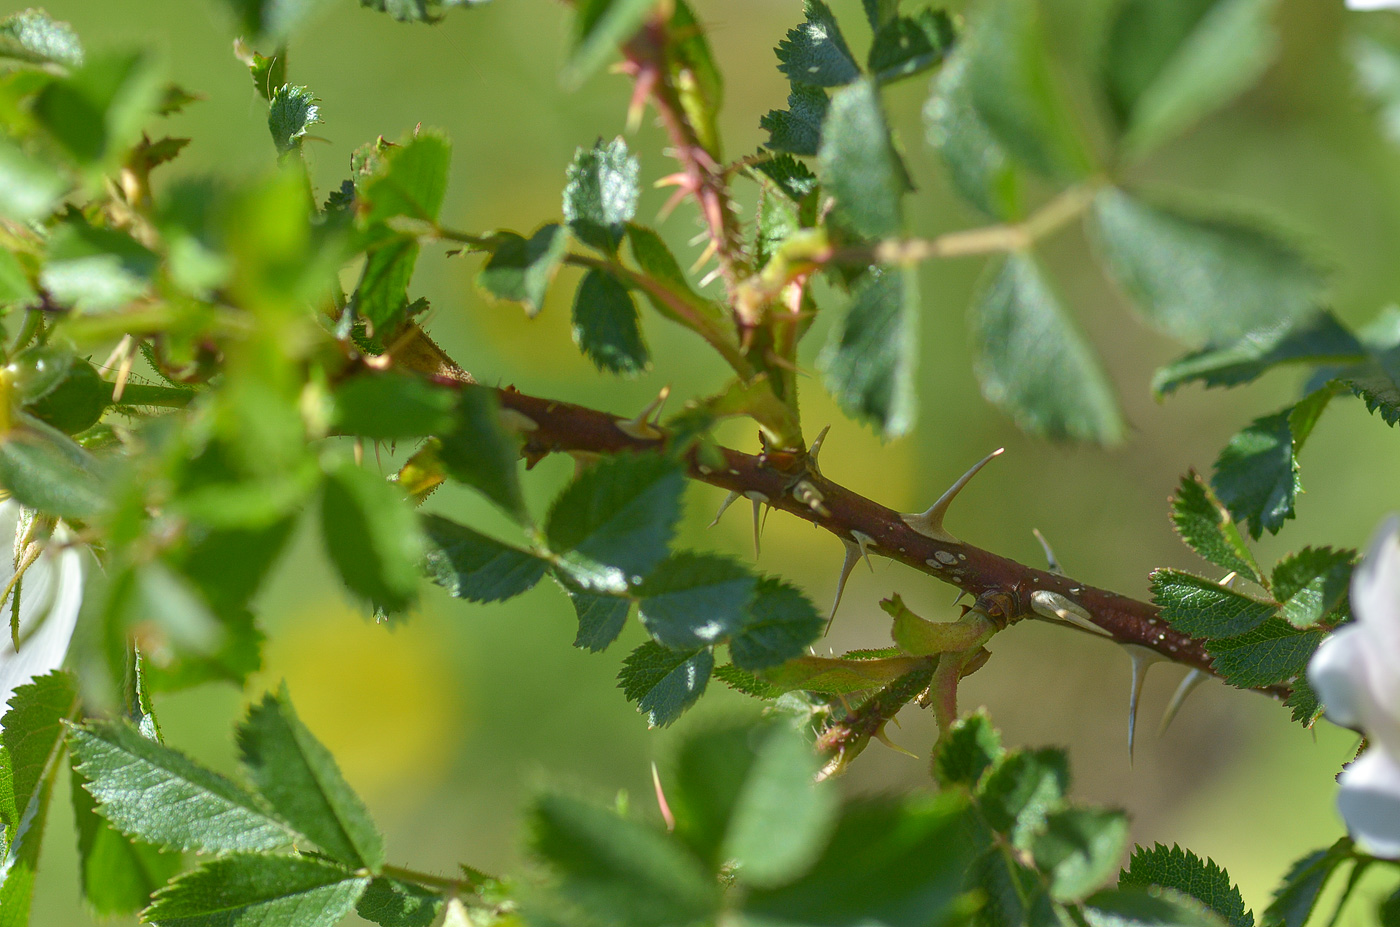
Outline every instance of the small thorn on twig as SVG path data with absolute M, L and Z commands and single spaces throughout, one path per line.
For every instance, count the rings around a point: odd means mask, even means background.
M 707 527 L 713 527 L 717 525 L 723 515 L 732 504 L 740 498 L 742 494 L 736 491 L 732 491 L 727 494 L 725 498 L 721 503 L 717 512 L 712 521 Z
M 709 262 L 716 254 L 718 250 L 718 244 L 715 240 L 711 239 L 708 244 L 690 268 L 689 273 L 695 274 Z
M 651 764 L 651 774 L 658 806 L 668 832 L 674 832 L 676 821 L 667 801 L 661 784 L 656 764 L 653 760 Z
M 831 426 L 828 424 L 822 428 L 810 446 L 807 451 L 807 467 L 812 472 L 820 475 L 820 471 L 818 461 L 818 456 L 826 438 L 830 430 Z
M 1041 532 L 1037 529 L 1033 529 L 1033 534 L 1039 542 L 1043 549 L 1048 565 L 1048 571 L 1054 574 L 1063 575 L 1064 572 L 1053 550 L 1050 546 Z
M 834 600 L 828 620 L 825 633 L 829 633 L 831 627 L 838 608 L 843 596 L 845 587 L 851 573 L 862 556 L 862 547 L 852 540 L 841 539 L 845 550 L 845 554 L 839 576 Z
M 896 752 L 914 759 L 920 759 L 917 755 L 893 742 L 889 737 L 885 729 L 888 724 L 882 723 L 876 729 L 873 735 L 875 739 Z
M 758 499 L 752 499 L 753 526 L 753 536 L 755 552 L 755 560 L 757 561 L 761 555 L 762 510 L 763 502 Z
M 1128 745 L 1130 765 L 1132 764 L 1134 755 L 1136 714 L 1143 685 L 1148 669 L 1155 663 L 1163 659 L 1159 654 L 1147 648 L 1133 644 L 1121 645 L 1130 658 L 1132 675 L 1130 685 L 1128 731 Z
M 655 399 L 650 403 L 632 420 L 617 420 L 616 428 L 631 437 L 641 440 L 657 439 L 663 436 L 658 427 L 660 411 L 670 394 L 670 385 L 662 387 Z
M 992 460 L 1004 452 L 1005 448 L 999 448 L 974 465 L 955 482 L 927 511 L 917 514 L 905 514 L 900 517 L 911 529 L 924 536 L 953 543 L 960 543 L 958 539 L 947 532 L 943 526 L 944 517 L 955 498 L 977 473 Z
M 1172 697 L 1165 712 L 1159 728 L 1159 736 L 1166 731 L 1186 699 L 1207 677 L 1203 671 L 1198 669 L 1192 669 L 1182 680 Z

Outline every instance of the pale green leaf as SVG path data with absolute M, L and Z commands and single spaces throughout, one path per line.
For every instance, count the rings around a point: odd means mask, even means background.
M 1061 902 L 1077 901 L 1097 889 L 1114 874 L 1128 838 L 1128 820 L 1121 811 L 1070 808 L 1052 813 L 1046 819 L 1043 830 L 1033 839 L 1032 850 L 1036 865 L 1050 875 L 1050 890 L 1052 897 Z
M 992 134 L 973 105 L 967 83 L 967 55 L 956 52 L 942 68 L 933 81 L 931 93 L 923 109 L 926 140 L 942 157 L 954 188 L 967 200 L 987 214 L 1002 219 L 1013 217 L 1019 212 L 1020 180 L 1018 172 L 1004 149 Z
M 80 39 L 69 23 L 53 19 L 45 10 L 31 8 L 14 13 L 0 20 L 0 57 L 31 64 L 55 64 L 70 67 L 82 66 L 84 53 Z
M 268 127 L 278 152 L 284 154 L 300 148 L 301 143 L 312 126 L 321 122 L 319 102 L 308 88 L 284 84 L 274 92 L 269 104 Z
M 1274 602 L 1261 600 L 1235 591 L 1214 581 L 1171 569 L 1158 569 L 1151 574 L 1153 601 L 1162 608 L 1162 616 L 1174 629 L 1195 637 L 1232 637 L 1255 629 L 1277 613 L 1278 607 Z

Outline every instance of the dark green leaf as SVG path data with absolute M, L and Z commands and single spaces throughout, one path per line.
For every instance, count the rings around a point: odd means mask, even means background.
M 760 679 L 753 674 L 732 664 L 719 665 L 714 670 L 713 676 L 730 688 L 754 698 L 766 700 L 776 699 L 783 694 L 783 689 Z
M 870 70 L 877 81 L 884 83 L 915 75 L 942 62 L 954 43 L 955 33 L 951 18 L 942 10 L 924 9 L 909 17 L 898 17 L 887 22 L 876 30 L 867 61 Z
M 1213 669 L 1230 684 L 1242 688 L 1250 688 L 1283 682 L 1303 672 L 1309 659 L 1325 635 L 1322 631 L 1300 631 L 1282 620 L 1277 618 L 1268 620 L 1242 636 L 1209 641 L 1207 648 L 1213 659 Z
M 388 235 L 377 242 L 366 252 L 366 260 L 351 300 L 354 313 L 366 319 L 372 327 L 378 343 L 382 344 L 382 336 L 392 336 L 408 310 L 408 289 L 420 251 L 420 246 L 416 239 L 406 236 Z
M 1273 602 L 1260 600 L 1234 591 L 1214 581 L 1171 569 L 1158 569 L 1151 574 L 1153 601 L 1162 607 L 1162 617 L 1178 631 L 1196 637 L 1231 637 L 1253 630 L 1277 613 L 1277 605 Z
M 1297 553 L 1284 558 L 1275 565 L 1273 572 L 1273 594 L 1283 604 L 1282 617 L 1297 628 L 1307 629 L 1327 619 L 1336 620 L 1339 608 L 1347 597 L 1353 567 L 1357 559 L 1356 550 L 1308 547 Z
M 966 81 L 972 105 L 992 135 L 1005 149 L 1031 169 L 1054 178 L 1081 176 L 1090 171 L 1090 157 L 1075 116 L 1060 87 L 1050 59 L 1041 0 L 996 0 L 981 7 L 981 14 L 966 36 Z
M 832 330 L 830 340 L 818 360 L 827 386 L 846 413 L 877 425 L 885 437 L 904 435 L 913 427 L 917 412 L 914 377 L 918 354 L 918 320 L 919 302 L 916 270 L 910 267 L 871 270 L 857 287 L 845 316 Z
M 242 760 L 253 784 L 275 813 L 331 856 L 353 868 L 378 871 L 385 859 L 384 843 L 362 801 L 345 781 L 329 751 L 316 739 L 296 715 L 285 686 L 275 695 L 267 693 L 260 704 L 254 705 L 236 733 Z
M 353 591 L 393 612 L 404 609 L 416 595 L 424 544 L 416 516 L 400 488 L 347 460 L 338 463 L 327 472 L 322 493 L 321 522 L 326 551 L 346 585 Z
M 660 0 L 583 0 L 578 6 L 575 18 L 573 50 L 562 76 L 567 86 L 576 87 L 598 70 L 615 51 L 617 47 L 632 37 L 644 24 Z
M 40 276 L 40 282 L 55 301 L 85 312 L 101 312 L 116 309 L 146 293 L 158 266 L 158 256 L 123 232 L 92 226 L 79 219 L 62 223 L 50 240 L 48 257 Z
M 235 40 L 234 50 L 236 57 L 248 67 L 253 83 L 260 96 L 270 103 L 276 90 L 287 83 L 287 56 L 285 48 L 279 48 L 270 56 L 265 56 L 250 48 L 241 40 Z
M 714 667 L 713 653 L 707 648 L 688 652 L 675 651 L 650 641 L 638 647 L 627 657 L 619 674 L 619 684 L 628 700 L 637 702 L 639 711 L 646 712 L 650 726 L 661 727 L 671 724 L 702 695 Z
M 807 597 L 796 587 L 779 579 L 764 577 L 758 581 L 753 599 L 740 627 L 733 632 L 729 645 L 734 663 L 742 669 L 756 671 L 775 666 L 802 654 L 823 632 L 825 621 Z
M 1006 848 L 994 846 L 975 861 L 967 876 L 966 886 L 984 894 L 985 899 L 974 923 L 981 927 L 1050 927 L 1061 924 L 1058 913 L 1060 909 L 1051 899 L 1043 876 L 1020 862 L 1017 855 Z
M 639 617 L 651 636 L 664 645 L 677 650 L 692 650 L 727 640 L 744 622 L 755 593 L 756 577 L 739 562 L 723 556 L 680 551 L 658 564 L 635 590 L 640 599 Z
M 0 21 L 0 57 L 32 64 L 56 64 L 71 67 L 82 66 L 84 51 L 78 36 L 69 23 L 52 19 L 43 9 L 28 9 L 11 14 Z
M 543 225 L 529 240 L 510 232 L 497 233 L 498 245 L 477 276 L 477 285 L 496 299 L 520 303 L 532 317 L 542 309 L 547 291 L 565 255 L 568 237 L 558 224 Z
M 779 69 L 795 85 L 806 85 L 820 87 L 836 87 L 851 83 L 861 76 L 861 71 L 847 45 L 830 8 L 821 0 L 804 0 L 805 22 L 789 31 L 776 50 L 780 62 Z
M 308 88 L 285 84 L 274 91 L 269 107 L 268 126 L 278 152 L 284 154 L 299 148 L 310 127 L 321 122 L 319 102 Z
M 39 220 L 48 216 L 68 188 L 69 183 L 55 167 L 43 161 L 29 156 L 4 135 L 0 135 L 0 215 L 22 222 Z
M 1028 849 L 1032 837 L 1042 826 L 1047 816 L 1062 805 L 1069 783 L 1068 763 L 1064 751 L 1052 749 L 1008 753 L 985 777 L 981 789 L 980 803 L 988 823 L 996 830 L 1007 834 L 1017 848 Z
M 771 181 L 795 204 L 801 204 L 818 186 L 816 176 L 804 163 L 785 153 L 780 153 L 764 159 L 753 165 L 753 169 Z
M 99 170 L 119 159 L 127 147 L 139 140 L 142 127 L 160 103 L 164 90 L 164 80 L 152 57 L 142 53 L 108 53 L 91 57 L 67 77 L 48 83 L 34 101 L 33 111 L 36 118 L 63 151 L 81 167 Z
M 877 88 L 871 80 L 863 79 L 836 92 L 823 126 L 816 170 L 824 187 L 836 200 L 832 220 L 855 237 L 866 239 L 878 239 L 898 234 L 902 230 L 901 197 L 905 188 L 905 176 L 890 138 Z
M 934 80 L 931 94 L 923 110 L 927 141 L 941 156 L 948 169 L 953 186 L 963 197 L 989 215 L 1005 219 L 1019 213 L 1019 175 L 1005 151 L 993 136 L 974 107 L 967 84 L 966 54 L 957 53 L 945 64 Z
M 975 790 L 984 773 L 995 765 L 1004 754 L 999 733 L 995 729 L 984 710 L 957 721 L 946 735 L 940 739 L 934 762 L 934 773 L 939 783 L 944 786 L 963 785 Z
M 426 436 L 448 430 L 457 398 L 453 391 L 433 385 L 418 377 L 391 372 L 353 377 L 341 384 L 333 394 L 335 408 L 331 427 L 339 432 L 379 440 L 391 440 Z
M 260 800 L 225 778 L 198 765 L 184 755 L 147 739 L 125 722 L 92 722 L 72 729 L 68 740 L 101 814 L 123 833 L 175 850 L 197 849 L 202 852 L 259 852 L 288 845 L 299 836 L 269 812 Z M 160 802 L 150 800 L 158 793 Z
M 1306 675 L 1301 675 L 1291 685 L 1291 692 L 1283 704 L 1290 709 L 1291 719 L 1310 729 L 1317 720 L 1322 717 L 1324 708 L 1316 692 L 1309 683 Z
M 1179 490 L 1172 499 L 1171 521 L 1181 539 L 1204 559 L 1226 570 L 1238 573 L 1254 582 L 1262 582 L 1262 573 L 1252 553 L 1246 545 L 1231 516 L 1201 477 L 1193 471 L 1182 478 Z
M 600 139 L 591 149 L 578 148 L 567 172 L 567 181 L 563 196 L 563 213 L 573 234 L 585 244 L 607 254 L 617 254 L 628 222 L 634 217 L 639 190 L 638 183 L 639 163 L 630 153 L 624 140 L 619 136 L 606 146 Z M 637 3 L 639 0 L 615 0 L 619 3 Z
M 487 0 L 360 0 L 360 6 L 387 13 L 397 20 L 404 22 L 436 22 L 442 18 L 442 10 L 454 7 L 468 7 L 485 3 Z
M 100 816 L 83 775 L 74 768 L 72 772 L 72 800 L 78 840 L 80 882 L 84 900 L 95 914 L 104 917 L 131 915 L 147 905 L 152 894 L 181 870 L 181 860 L 178 854 L 165 852 L 154 846 L 125 837 Z
M 143 922 L 157 927 L 332 927 L 351 911 L 371 879 L 333 863 L 303 856 L 273 856 L 240 854 L 212 860 L 183 875 L 157 894 L 151 906 L 142 913 Z
M 1122 812 L 1116 811 L 1071 808 L 1051 813 L 1046 819 L 1043 831 L 1036 835 L 1031 846 L 1037 867 L 1050 874 L 1050 892 L 1055 899 L 1064 902 L 1079 900 L 1099 887 L 1114 874 L 1128 837 L 1128 820 Z
M 640 330 L 637 308 L 628 289 L 611 275 L 597 269 L 588 271 L 578 287 L 573 308 L 573 337 L 580 349 L 601 369 L 616 373 L 632 375 L 646 371 L 650 366 L 650 356 Z
M 1122 439 L 1124 428 L 1112 387 L 1093 353 L 1065 313 L 1036 260 L 1028 254 L 1012 254 L 985 286 L 973 306 L 972 335 L 976 352 L 975 367 L 985 398 L 1009 414 L 1024 431 L 1054 439 L 1092 440 L 1107 445 Z
M 460 386 L 456 428 L 440 437 L 439 456 L 450 477 L 475 488 L 509 515 L 521 522 L 529 520 L 520 487 L 518 470 L 519 444 L 515 436 L 505 429 L 499 399 L 494 390 L 474 385 Z
M 1246 908 L 1238 889 L 1232 884 L 1227 873 L 1212 860 L 1202 858 L 1175 845 L 1169 848 L 1159 843 L 1150 849 L 1138 846 L 1131 857 L 1128 869 L 1124 870 L 1118 883 L 1120 887 L 1156 885 L 1176 890 L 1196 899 L 1227 921 L 1233 927 L 1254 927 L 1254 917 Z
M 545 795 L 536 800 L 528 813 L 529 842 L 534 855 L 549 865 L 558 880 L 558 892 L 600 922 L 627 927 L 652 927 L 659 924 L 685 924 L 709 921 L 717 912 L 720 899 L 718 885 L 681 846 L 661 832 L 608 811 L 559 795 Z
M 1110 272 L 1147 318 L 1161 329 L 1185 342 L 1214 345 L 1231 344 L 1249 333 L 1268 341 L 1296 320 L 1312 318 L 1324 285 L 1320 274 L 1303 255 L 1283 241 L 1255 227 L 1225 219 L 1193 215 L 1148 204 L 1112 187 L 1097 194 L 1094 208 L 1099 249 Z
M 607 648 L 622 632 L 633 601 L 628 597 L 592 594 L 578 589 L 560 573 L 555 576 L 568 596 L 575 610 L 579 627 L 573 646 L 595 652 L 599 652 Z
M 83 520 L 91 517 L 107 507 L 108 499 L 104 493 L 96 460 L 67 436 L 36 419 L 21 415 L 17 423 L 0 441 L 0 484 L 24 505 L 55 516 Z
M 561 565 L 577 584 L 588 590 L 625 591 L 629 583 L 638 581 L 667 556 L 667 548 L 680 514 L 680 502 L 685 480 L 679 464 L 657 454 L 615 455 L 592 466 L 556 498 L 549 515 L 546 531 L 549 547 L 562 557 Z
M 1169 889 L 1155 886 L 1130 886 L 1098 893 L 1085 901 L 1083 916 L 1089 927 L 1224 927 L 1225 921 L 1191 897 Z
M 27 924 L 46 817 L 64 741 L 64 724 L 77 716 L 80 705 L 73 676 L 56 671 L 15 689 L 0 727 L 0 825 L 0 906 L 0 923 L 7 927 L 23 927 Z
M 431 927 L 444 902 L 443 894 L 418 884 L 385 877 L 377 877 L 371 881 L 357 903 L 355 910 L 359 917 L 386 927 Z
M 764 144 L 771 150 L 795 155 L 812 156 L 817 154 L 822 135 L 822 129 L 830 104 L 829 99 L 824 91 L 819 88 L 806 86 L 793 86 L 789 94 L 787 110 L 771 110 L 760 119 L 760 126 L 769 133 L 769 140 Z
M 1262 923 L 1271 927 L 1305 927 L 1327 882 L 1340 866 L 1352 858 L 1351 839 L 1343 838 L 1329 848 L 1311 853 L 1296 861 L 1290 868 L 1279 887 L 1274 893 L 1272 902 L 1263 914 Z
M 364 220 L 372 224 L 400 216 L 430 223 L 436 222 L 445 196 L 451 159 L 451 143 L 440 131 L 420 131 L 385 149 L 372 176 L 358 184 L 358 194 L 366 208 Z
M 478 602 L 504 601 L 528 591 L 542 578 L 548 562 L 530 553 L 509 546 L 442 517 L 430 514 L 422 516 L 422 528 L 427 540 L 426 570 L 430 579 L 456 597 Z

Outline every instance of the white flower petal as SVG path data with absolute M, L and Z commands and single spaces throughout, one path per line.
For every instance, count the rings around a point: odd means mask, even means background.
M 1370 853 L 1384 858 L 1400 858 L 1400 767 L 1386 750 L 1374 746 L 1346 768 L 1339 777 L 1340 791 L 1338 799 L 1338 808 L 1352 836 Z
M 1360 730 L 1365 713 L 1363 703 L 1367 695 L 1367 668 L 1362 651 L 1368 642 L 1361 628 L 1352 625 L 1341 629 L 1325 638 L 1309 662 L 1307 669 L 1307 678 L 1323 704 L 1327 719 L 1340 726 Z
M 1378 738 L 1400 756 L 1400 517 L 1392 516 L 1386 520 L 1374 538 L 1362 562 L 1354 572 L 1351 587 L 1351 603 L 1357 626 L 1364 635 L 1365 644 L 1357 649 L 1367 668 L 1366 674 L 1358 674 L 1357 684 L 1366 686 L 1367 697 L 1359 702 L 1362 709 L 1361 725 L 1374 739 Z
M 9 599 L 0 607 L 0 715 L 16 688 L 61 666 L 75 627 L 83 596 L 83 564 L 81 552 L 73 547 L 60 550 L 47 550 L 27 569 L 21 582 L 20 613 L 20 648 L 15 650 L 9 627 L 10 608 Z M 0 532 L 8 526 L 12 532 L 19 516 L 19 505 L 11 499 L 0 504 Z M 0 587 L 8 582 L 14 571 L 13 559 L 0 554 Z M 61 542 L 67 538 L 61 527 L 54 534 L 54 539 Z

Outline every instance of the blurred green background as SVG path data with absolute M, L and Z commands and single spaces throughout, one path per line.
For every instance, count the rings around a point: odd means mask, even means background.
M 503 606 L 470 606 L 429 589 L 412 621 L 394 630 L 372 624 L 333 583 L 311 526 L 263 595 L 267 669 L 245 693 L 210 686 L 158 701 L 167 741 L 221 768 L 233 769 L 232 723 L 248 701 L 285 678 L 304 721 L 328 744 L 385 829 L 393 861 L 446 873 L 460 860 L 488 871 L 515 871 L 521 860 L 516 816 L 527 791 L 545 781 L 604 796 L 626 789 L 635 805 L 651 806 L 649 761 L 664 763 L 676 732 L 753 705 L 718 686 L 671 731 L 650 731 L 615 687 L 615 674 L 638 629 L 601 656 L 571 649 L 575 621 L 566 599 L 548 584 Z M 898 509 L 923 508 L 975 459 L 1003 444 L 1009 452 L 973 483 L 951 516 L 951 529 L 971 542 L 1037 564 L 1042 555 L 1030 529 L 1043 530 L 1072 576 L 1142 597 L 1154 566 L 1202 567 L 1171 533 L 1165 500 L 1187 468 L 1207 470 L 1224 441 L 1251 418 L 1293 401 L 1299 384 L 1285 373 L 1233 394 L 1189 389 L 1160 405 L 1149 394 L 1151 370 L 1182 350 L 1140 323 L 1094 267 L 1085 237 L 1073 227 L 1044 247 L 1067 301 L 1100 350 L 1122 394 L 1131 434 L 1120 450 L 1055 447 L 1023 437 L 979 396 L 970 369 L 963 319 L 982 261 L 943 262 L 925 267 L 920 426 L 911 438 L 888 445 L 840 415 L 815 378 L 807 381 L 802 413 L 811 432 L 831 422 L 823 472 Z M 994 640 L 994 660 L 964 685 L 964 707 L 985 704 L 1011 744 L 1069 746 L 1078 797 L 1129 809 L 1137 843 L 1178 842 L 1225 865 L 1257 911 L 1291 860 L 1340 836 L 1332 779 L 1356 738 L 1323 722 L 1310 734 L 1265 698 L 1207 683 L 1160 740 L 1156 722 L 1182 671 L 1158 667 L 1147 681 L 1134 765 L 1126 750 L 1127 656 L 1101 641 L 1026 622 Z M 464 230 L 530 229 L 558 217 L 564 168 L 576 147 L 623 132 L 629 82 L 607 74 L 570 93 L 556 79 L 567 48 L 569 11 L 553 0 L 503 0 L 453 14 L 437 27 L 400 25 L 349 0 L 336 0 L 290 49 L 290 78 L 321 98 L 324 139 L 306 146 L 320 194 L 347 177 L 350 151 L 381 134 L 393 140 L 418 124 L 446 129 L 456 147 L 444 222 Z M 1345 30 L 1356 22 L 1338 0 L 1285 2 L 1281 58 L 1259 86 L 1135 172 L 1141 187 L 1259 211 L 1295 233 L 1334 271 L 1333 305 L 1346 321 L 1359 325 L 1400 292 L 1400 153 L 1381 139 L 1343 56 Z M 574 278 L 562 273 L 538 319 L 484 301 L 470 285 L 479 258 L 442 257 L 441 249 L 422 258 L 412 292 L 432 300 L 428 328 L 478 379 L 624 412 L 637 411 L 666 383 L 682 399 L 719 386 L 724 372 L 693 338 L 651 315 L 645 321 L 658 372 L 630 382 L 600 376 L 572 345 L 568 318 Z M 208 98 L 153 129 L 195 139 L 157 184 L 183 173 L 255 174 L 274 164 L 263 104 L 231 52 L 231 19 L 218 0 L 49 0 L 48 11 L 75 24 L 90 49 L 138 44 L 160 51 L 174 80 Z M 1385 512 L 1400 508 L 1400 438 L 1351 399 L 1334 405 L 1305 452 L 1299 519 L 1260 545 L 1262 560 L 1308 544 L 1363 546 Z M 695 0 L 728 83 L 722 126 L 729 158 L 753 152 L 764 137 L 757 119 L 787 96 L 771 50 L 801 15 L 800 0 Z M 854 574 L 829 646 L 885 646 L 888 623 L 875 603 L 895 589 L 927 616 L 952 617 L 952 590 L 896 565 Z M 918 78 L 893 87 L 887 101 L 919 189 L 910 207 L 922 235 L 983 222 L 955 199 L 923 138 L 918 113 L 928 86 Z M 779 515 L 768 522 L 760 564 L 803 585 L 821 607 L 829 603 L 843 551 L 832 537 Z M 40 880 L 35 925 L 83 924 L 67 805 L 57 801 Z M 1106 0 L 1055 0 L 1053 20 L 1072 84 L 1082 91 Z M 681 543 L 752 556 L 747 512 L 737 507 L 716 530 L 704 530 L 722 493 L 693 486 Z M 874 744 L 842 783 L 851 792 L 923 788 L 926 764 Z M 427 507 L 504 533 L 511 529 L 468 492 L 440 491 Z M 647 183 L 672 171 L 650 114 L 631 139 Z M 683 260 L 697 256 L 695 213 L 686 205 L 659 226 Z M 572 470 L 569 460 L 545 460 L 526 484 L 538 512 Z M 893 739 L 923 754 L 936 734 L 926 713 L 908 710 Z M 869 41 L 855 0 L 834 4 L 854 46 Z M 652 222 L 666 192 L 647 191 L 638 218 Z M 831 314 L 809 336 L 804 359 L 810 369 Z M 753 451 L 752 429 L 731 428 L 725 439 Z

